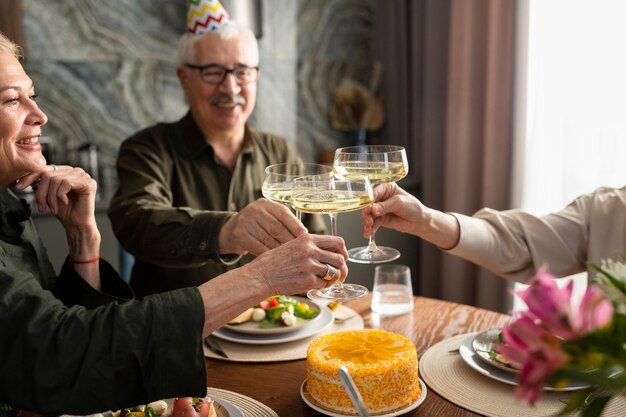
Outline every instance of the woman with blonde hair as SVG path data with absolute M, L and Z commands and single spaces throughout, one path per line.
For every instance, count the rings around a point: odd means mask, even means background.
M 217 277 L 199 287 L 185 288 L 135 300 L 132 292 L 108 263 L 100 258 L 100 236 L 94 216 L 96 184 L 81 168 L 47 165 L 38 140 L 48 117 L 37 106 L 33 83 L 21 66 L 19 47 L 0 34 L 0 416 L 16 415 L 19 408 L 45 414 L 86 414 L 145 403 L 162 398 L 205 395 L 207 382 L 202 345 L 203 338 L 247 308 L 272 295 L 302 293 L 311 288 L 323 288 L 338 279 L 345 279 L 347 254 L 342 239 L 330 236 L 317 236 L 302 232 L 286 243 L 262 254 L 251 263 Z M 58 275 L 54 272 L 30 216 L 30 208 L 13 193 L 36 185 L 35 199 L 38 211 L 48 210 L 62 223 L 70 252 Z

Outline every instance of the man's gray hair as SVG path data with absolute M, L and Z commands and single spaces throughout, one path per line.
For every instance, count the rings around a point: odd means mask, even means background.
M 13 55 L 18 60 L 22 58 L 22 49 L 16 44 L 9 39 L 0 31 L 0 53 Z
M 220 26 L 216 30 L 200 35 L 194 35 L 187 32 L 179 38 L 178 49 L 178 65 L 182 66 L 187 63 L 204 64 L 204 63 L 195 63 L 195 50 L 194 46 L 196 42 L 204 36 L 211 34 L 217 34 L 221 39 L 226 39 L 238 36 L 242 34 L 247 38 L 253 50 L 256 62 L 250 64 L 254 66 L 258 65 L 259 61 L 259 52 L 257 39 L 252 31 L 233 20 L 230 20 Z

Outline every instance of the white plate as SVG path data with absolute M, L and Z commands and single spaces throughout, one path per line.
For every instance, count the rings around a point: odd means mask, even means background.
M 417 408 L 425 400 L 427 393 L 427 388 L 424 382 L 420 378 L 419 380 L 421 390 L 421 394 L 419 398 L 413 403 L 402 409 L 397 411 L 385 414 L 371 414 L 372 416 L 381 417 L 390 417 L 399 416 L 404 414 Z M 301 386 L 300 394 L 303 400 L 308 406 L 317 411 L 328 416 L 337 417 L 354 416 L 350 414 L 345 414 L 333 412 L 322 408 L 314 404 L 306 397 L 305 392 L 306 382 L 305 380 Z
M 472 346 L 475 335 L 472 335 L 464 340 L 459 349 L 459 352 L 462 358 L 471 368 L 484 375 L 495 380 L 511 385 L 517 385 L 517 374 L 497 368 L 488 364 L 480 358 L 474 350 Z M 573 391 L 587 388 L 590 385 L 577 382 L 571 382 L 568 386 L 561 388 L 557 388 L 549 386 L 543 387 L 547 391 Z
M 308 326 L 303 327 L 292 332 L 280 334 L 248 334 L 236 332 L 232 332 L 223 328 L 216 330 L 213 334 L 217 337 L 228 341 L 245 344 L 269 344 L 290 342 L 306 338 L 321 332 L 333 323 L 333 313 L 326 307 L 319 306 L 321 313 L 315 321 Z
M 214 401 L 216 407 L 217 417 L 245 417 L 242 411 L 236 406 L 230 402 L 224 399 L 211 395 L 207 396 Z M 173 408 L 173 399 L 168 399 L 164 400 L 168 405 L 167 413 L 165 414 L 167 417 L 171 416 Z
M 297 318 L 297 322 L 295 326 L 283 326 L 267 329 L 259 327 L 259 323 L 251 320 L 240 324 L 226 324 L 221 328 L 233 332 L 249 334 L 268 335 L 288 333 L 298 330 L 312 324 L 320 318 L 321 314 L 318 314 L 315 318 L 307 320 L 305 319 Z M 321 306 L 313 301 L 307 298 L 295 296 L 289 296 L 292 298 L 301 303 L 306 303 L 311 308 L 321 312 Z
M 484 360 L 490 365 L 494 366 L 502 370 L 513 373 L 517 373 L 520 371 L 503 361 L 502 361 L 495 358 L 492 356 L 497 354 L 496 348 L 500 343 L 498 339 L 502 329 L 500 328 L 494 328 L 477 334 L 472 341 L 472 347 L 474 351 L 478 356 L 478 358 Z

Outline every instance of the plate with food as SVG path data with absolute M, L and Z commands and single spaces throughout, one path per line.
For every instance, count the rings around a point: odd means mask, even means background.
M 492 329 L 479 333 L 472 339 L 472 348 L 478 356 L 478 358 L 497 368 L 509 372 L 516 373 L 520 371 L 510 362 L 499 353 L 497 349 L 499 345 L 505 344 L 502 335 L 502 328 L 492 328 Z
M 518 373 L 512 372 L 493 366 L 488 362 L 482 359 L 474 349 L 473 344 L 476 335 L 472 335 L 464 340 L 459 349 L 460 356 L 466 364 L 476 371 L 492 379 L 511 385 L 517 385 L 517 379 Z M 557 388 L 547 385 L 543 388 L 547 391 L 573 391 L 588 388 L 588 384 L 577 381 L 571 381 L 567 386 Z
M 183 397 L 175 399 L 167 400 L 171 407 L 171 413 L 166 417 L 245 417 L 242 411 L 233 404 L 226 400 L 212 396 L 203 398 L 193 397 Z
M 221 339 L 237 343 L 248 344 L 267 344 L 284 343 L 299 340 L 318 334 L 333 324 L 333 314 L 326 306 L 320 306 L 320 311 L 319 318 L 316 318 L 310 325 L 298 327 L 292 331 L 284 333 L 245 333 L 233 331 L 223 327 L 213 332 L 213 335 Z
M 176 399 L 167 399 L 155 401 L 148 404 L 139 405 L 114 411 L 110 411 L 94 414 L 82 417 L 245 417 L 242 411 L 237 406 L 226 400 L 212 395 L 205 397 L 180 397 Z M 60 417 L 81 417 L 77 416 L 64 415 Z
M 315 323 L 321 316 L 321 309 L 323 308 L 312 300 L 303 297 L 279 295 L 267 298 L 256 305 L 250 308 L 221 328 L 234 332 L 255 335 L 274 335 L 288 333 L 300 330 L 305 327 Z

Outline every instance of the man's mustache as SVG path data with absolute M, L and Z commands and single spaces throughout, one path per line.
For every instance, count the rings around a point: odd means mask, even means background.
M 225 106 L 232 105 L 241 105 L 243 106 L 247 103 L 244 97 L 239 95 L 233 96 L 221 94 L 217 94 L 210 98 L 210 104 L 215 105 Z

